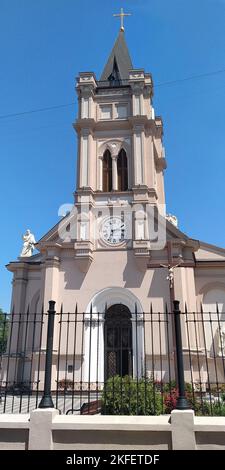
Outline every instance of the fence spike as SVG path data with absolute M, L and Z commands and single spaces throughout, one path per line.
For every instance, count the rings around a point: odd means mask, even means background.
M 187 303 L 185 301 L 185 314 L 187 314 L 188 313 L 187 308 Z
M 218 302 L 216 302 L 216 313 L 219 314 L 219 309 Z
M 92 304 L 91 302 L 90 309 L 90 313 L 92 316 Z
M 137 303 L 135 301 L 135 313 L 137 316 Z
M 63 304 L 61 302 L 60 314 L 64 313 L 63 312 Z
M 75 314 L 77 314 L 78 310 L 78 307 L 76 302 L 75 310 Z

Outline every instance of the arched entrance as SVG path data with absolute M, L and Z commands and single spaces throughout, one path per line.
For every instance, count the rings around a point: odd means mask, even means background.
M 125 288 L 117 287 L 110 287 L 102 290 L 94 295 L 87 306 L 85 318 L 86 319 L 84 337 L 84 358 L 82 378 L 85 381 L 104 383 L 106 379 L 114 374 L 122 372 L 122 375 L 130 374 L 134 377 L 142 377 L 144 372 L 144 328 L 142 318 L 143 309 L 139 300 L 131 291 Z M 116 332 L 117 330 L 117 339 L 123 340 L 123 347 L 120 354 L 120 347 L 115 348 Z M 105 360 L 111 360 L 110 369 Z M 121 325 L 118 319 L 122 318 Z M 128 334 L 128 340 L 125 338 Z M 138 313 L 134 313 L 136 309 Z M 122 330 L 120 335 L 121 326 Z
M 132 360 L 133 354 L 132 349 L 132 330 L 131 313 L 127 306 L 120 304 L 115 304 L 108 308 L 105 317 L 104 330 L 104 348 L 105 380 L 116 375 L 124 376 L 133 374 Z

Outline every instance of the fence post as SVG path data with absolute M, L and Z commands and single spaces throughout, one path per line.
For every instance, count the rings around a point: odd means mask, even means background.
M 179 394 L 176 406 L 176 409 L 181 410 L 190 409 L 190 407 L 185 396 L 185 392 L 184 371 L 183 357 L 182 342 L 181 329 L 180 316 L 181 314 L 179 306 L 179 301 L 175 300 L 173 301 L 174 311 L 173 309 L 174 318 L 175 334 L 176 344 L 176 354 L 177 372 L 178 390 Z
M 54 408 L 54 404 L 52 399 L 51 390 L 51 386 L 52 364 L 52 359 L 53 341 L 54 329 L 55 307 L 55 301 L 49 301 L 48 320 L 47 336 L 46 355 L 45 367 L 44 388 L 44 392 L 40 403 L 38 408 Z

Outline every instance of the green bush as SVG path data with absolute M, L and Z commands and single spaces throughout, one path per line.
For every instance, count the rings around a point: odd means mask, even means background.
M 121 377 L 117 375 L 107 380 L 102 393 L 102 414 L 115 415 L 158 415 L 163 413 L 163 400 L 160 392 L 156 388 L 152 380 L 143 378 L 141 379 L 133 379 L 132 377 L 128 376 Z
M 173 389 L 177 388 L 177 384 L 176 380 L 171 380 L 170 382 L 164 383 L 162 385 L 163 392 L 165 392 L 170 393 Z M 185 382 L 185 392 L 190 393 L 192 393 L 192 387 L 191 383 L 187 382 Z
M 201 406 L 199 410 L 197 410 L 196 415 L 211 416 L 225 416 L 225 405 L 224 403 L 216 402 L 214 403 L 204 402 L 202 408 Z

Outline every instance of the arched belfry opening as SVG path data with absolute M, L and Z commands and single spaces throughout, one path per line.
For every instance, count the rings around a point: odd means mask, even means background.
M 131 313 L 128 307 L 122 304 L 115 304 L 107 309 L 105 317 L 104 330 L 104 342 L 105 358 L 104 362 L 105 366 L 105 380 L 116 375 L 122 376 L 128 375 L 132 376 L 133 372 L 132 367 L 132 358 L 133 354 L 132 341 L 132 330 Z
M 113 68 L 112 71 L 109 76 L 108 79 L 110 86 L 119 86 L 121 82 L 120 77 L 119 71 L 116 59 L 114 56 Z
M 128 173 L 127 156 L 125 150 L 122 148 L 119 153 L 117 162 L 118 180 L 118 190 L 121 191 L 126 191 L 128 188 Z
M 110 151 L 108 149 L 104 152 L 103 159 L 103 190 L 104 192 L 108 192 L 112 191 L 112 160 Z

